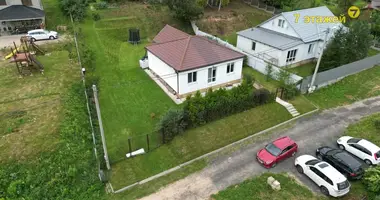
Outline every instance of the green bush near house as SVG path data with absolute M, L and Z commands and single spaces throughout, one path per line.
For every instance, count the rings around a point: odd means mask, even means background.
M 380 166 L 376 166 L 378 167 L 368 168 L 365 172 L 364 181 L 363 181 L 364 183 L 367 187 L 369 191 L 376 193 L 380 193 Z

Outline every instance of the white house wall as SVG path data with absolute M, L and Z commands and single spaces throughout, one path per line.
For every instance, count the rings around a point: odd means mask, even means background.
M 278 32 L 292 36 L 299 38 L 299 36 L 289 24 L 288 22 L 283 16 L 279 15 L 279 16 L 259 26 Z M 278 23 L 279 19 L 285 20 L 284 28 L 278 26 Z
M 313 42 L 305 44 L 301 44 L 295 47 L 283 51 L 281 56 L 279 58 L 279 66 L 284 66 L 306 60 L 319 57 L 319 52 L 322 46 L 322 42 L 318 41 L 314 41 L 316 42 Z M 290 63 L 286 63 L 287 55 L 288 51 L 293 50 L 298 48 L 296 56 L 294 61 Z M 309 54 L 308 52 L 309 44 L 314 44 L 313 51 L 313 52 Z
M 8 4 L 4 6 L 0 6 L 0 10 L 12 5 L 22 5 L 22 1 L 20 0 L 6 0 L 6 4 Z M 42 4 L 41 4 L 40 0 L 31 0 L 32 2 L 32 6 L 30 7 L 32 7 L 43 10 Z
M 238 59 L 232 61 L 226 62 L 219 64 L 201 68 L 199 69 L 191 70 L 183 72 L 180 72 L 179 77 L 179 83 L 180 85 L 179 90 L 179 94 L 184 94 L 197 91 L 203 89 L 211 87 L 229 82 L 241 79 L 242 73 L 243 59 Z M 216 67 L 216 81 L 214 82 L 208 83 L 208 69 L 214 66 Z M 193 83 L 188 83 L 188 73 L 192 72 L 197 71 L 197 81 Z M 227 74 L 227 63 L 235 63 L 233 72 Z
M 268 55 L 272 57 L 277 58 L 281 57 L 282 53 L 279 49 L 274 48 L 259 42 L 255 42 L 256 43 L 256 45 L 255 50 L 252 50 L 252 44 L 253 40 L 247 38 L 242 36 L 238 36 L 237 41 L 237 48 L 238 48 L 252 55 L 260 54 L 260 53 L 264 52 Z
M 148 55 L 149 69 L 162 78 L 170 87 L 176 91 L 177 91 L 177 74 L 175 70 L 171 67 L 165 63 L 160 59 L 150 52 L 148 50 Z

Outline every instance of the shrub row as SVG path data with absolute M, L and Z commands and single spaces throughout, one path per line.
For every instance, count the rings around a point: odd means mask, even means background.
M 215 91 L 209 90 L 203 98 L 200 92 L 198 92 L 193 96 L 189 96 L 184 103 L 183 109 L 170 109 L 161 119 L 157 127 L 158 132 L 164 137 L 163 141 L 167 142 L 173 139 L 177 135 L 189 128 L 195 127 L 233 114 L 247 110 L 254 107 L 274 101 L 274 95 L 265 89 L 254 90 L 252 83 L 252 79 L 245 79 L 241 85 L 230 90 L 220 89 Z

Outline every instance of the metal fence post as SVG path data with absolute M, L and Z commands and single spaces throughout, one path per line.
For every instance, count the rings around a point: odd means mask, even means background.
M 92 88 L 93 88 L 95 104 L 96 108 L 97 114 L 99 125 L 101 136 L 103 147 L 104 152 L 104 156 L 108 171 L 111 167 L 110 166 L 108 154 L 106 144 L 104 133 L 104 131 L 101 116 L 100 107 L 99 105 L 96 85 L 93 85 Z
M 149 138 L 149 134 L 146 135 L 147 140 L 147 144 L 148 152 L 150 151 L 150 147 Z
M 128 138 L 129 149 L 130 157 L 132 157 L 132 151 L 131 140 L 132 139 Z

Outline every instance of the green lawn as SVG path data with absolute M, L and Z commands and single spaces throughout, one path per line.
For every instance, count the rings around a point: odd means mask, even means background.
M 313 63 L 309 63 L 292 68 L 286 69 L 290 72 L 298 75 L 302 77 L 306 77 L 312 75 L 314 72 L 314 68 L 315 70 L 316 63 L 312 62 Z
M 376 55 L 380 53 L 380 51 L 378 51 L 374 49 L 370 48 L 368 52 L 368 56 L 370 56 L 368 57 Z
M 82 27 L 87 45 L 95 52 L 95 75 L 100 78 L 99 87 L 99 98 L 108 150 L 111 162 L 123 159 L 128 151 L 128 138 L 152 133 L 160 117 L 171 107 L 176 107 L 176 105 L 162 90 L 139 66 L 139 59 L 145 55 L 145 47 L 159 31 L 163 28 L 166 23 L 180 28 L 189 31 L 189 26 L 185 26 L 172 18 L 165 7 L 148 7 L 143 4 L 128 2 L 119 8 L 99 11 L 102 18 L 102 20 L 95 22 L 90 19 L 86 20 Z M 128 38 L 128 29 L 132 27 L 136 27 L 140 29 L 140 34 L 142 39 L 142 43 L 138 45 L 132 45 L 127 42 Z M 152 143 L 157 142 L 152 139 Z M 141 144 L 137 144 L 136 148 Z
M 300 185 L 295 179 L 287 174 L 283 173 L 281 174 L 265 173 L 261 175 L 245 181 L 242 183 L 237 185 L 231 186 L 224 190 L 212 196 L 213 199 L 218 200 L 241 200 L 245 199 L 266 200 L 309 200 L 326 199 L 321 196 L 315 196 L 309 189 L 304 186 Z M 266 183 L 269 176 L 273 177 L 281 183 L 281 191 L 275 191 Z
M 380 65 L 356 74 L 349 76 L 334 84 L 316 91 L 306 97 L 309 99 L 320 107 L 325 109 L 343 105 L 350 104 L 356 101 L 367 98 L 375 96 L 380 95 Z
M 55 148 L 59 140 L 57 130 L 62 116 L 61 109 L 61 98 L 66 92 L 68 88 L 75 80 L 79 80 L 79 73 L 74 73 L 80 68 L 74 63 L 69 63 L 68 51 L 53 51 L 49 56 L 38 56 L 37 59 L 44 65 L 45 69 L 44 76 L 37 71 L 33 72 L 33 76 L 26 76 L 20 79 L 15 64 L 5 61 L 0 61 L 0 94 L 0 112 L 0 137 L 5 137 L 0 140 L 0 162 L 23 161 L 38 155 L 42 152 L 50 151 Z
M 154 150 L 147 154 L 120 162 L 113 165 L 112 176 L 111 182 L 114 188 L 118 189 L 168 169 L 209 152 L 270 127 L 290 119 L 291 117 L 287 110 L 277 103 L 269 104 L 254 108 L 250 110 L 230 116 L 220 120 L 212 122 L 200 127 L 189 130 L 181 135 L 175 137 L 173 141 Z
M 68 17 L 64 16 L 60 9 L 59 2 L 58 0 L 43 0 L 42 2 L 44 9 L 46 17 L 47 15 L 45 23 L 47 28 L 51 30 L 56 30 L 56 27 L 59 25 L 64 25 L 69 26 L 70 24 L 70 20 Z
M 236 45 L 237 36 L 236 33 L 237 32 L 253 27 L 259 24 L 272 17 L 272 15 L 264 11 L 255 8 L 250 6 L 239 0 L 235 1 L 231 1 L 229 5 L 223 8 L 219 11 L 216 9 L 210 8 L 206 8 L 206 9 L 202 18 L 196 21 L 196 23 L 200 30 L 217 36 L 225 40 L 234 45 Z

